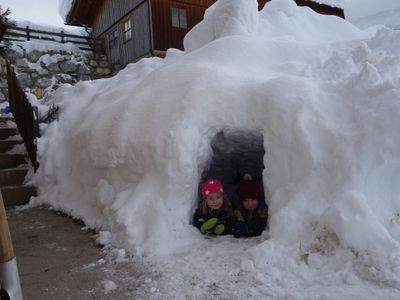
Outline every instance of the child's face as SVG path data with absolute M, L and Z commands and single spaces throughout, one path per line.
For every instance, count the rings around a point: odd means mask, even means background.
M 258 199 L 251 198 L 247 198 L 242 201 L 243 205 L 244 208 L 249 211 L 252 211 L 257 208 L 259 204 Z
M 205 200 L 208 207 L 212 209 L 216 210 L 222 207 L 223 203 L 223 195 L 220 193 L 214 193 L 209 195 L 208 195 L 206 199 Z

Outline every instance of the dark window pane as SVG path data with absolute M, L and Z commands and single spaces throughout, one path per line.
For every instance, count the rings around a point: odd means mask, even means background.
M 130 40 L 132 37 L 131 30 L 127 31 L 125 33 L 125 41 Z
M 177 28 L 181 27 L 179 25 L 179 9 L 177 8 L 171 7 L 171 25 L 174 27 L 179 27 Z
M 127 31 L 131 29 L 131 21 L 129 20 L 124 23 L 125 31 Z
M 124 41 L 127 41 L 131 39 L 132 37 L 131 21 L 129 20 L 128 20 L 123 23 L 124 39 Z
M 180 28 L 187 28 L 187 22 L 186 9 L 179 9 L 179 18 Z
M 117 29 L 114 29 L 113 31 L 109 33 L 108 37 L 109 41 L 109 49 L 113 48 L 117 43 L 117 37 L 118 39 L 117 33 Z

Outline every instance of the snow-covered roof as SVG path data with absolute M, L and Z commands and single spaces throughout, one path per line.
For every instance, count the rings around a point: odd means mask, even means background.
M 71 9 L 73 5 L 74 0 L 59 0 L 59 13 L 61 17 L 62 17 L 65 22 Z

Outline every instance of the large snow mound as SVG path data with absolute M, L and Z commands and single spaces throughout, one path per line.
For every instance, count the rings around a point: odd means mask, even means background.
M 319 15 L 306 8 L 299 8 L 291 0 L 272 0 L 258 14 L 256 0 L 219 0 L 207 12 L 204 21 L 196 26 L 185 38 L 185 51 L 169 50 L 165 59 L 149 58 L 129 65 L 114 78 L 80 83 L 73 87 L 60 88 L 53 96 L 61 111 L 59 120 L 50 124 L 39 142 L 41 164 L 35 178 L 40 195 L 36 202 L 46 202 L 84 220 L 86 224 L 111 233 L 107 240 L 115 245 L 123 246 L 137 253 L 160 257 L 188 249 L 212 245 L 189 223 L 196 204 L 199 180 L 212 158 L 210 142 L 221 131 L 257 132 L 263 136 L 265 150 L 263 180 L 270 209 L 269 233 L 263 235 L 259 244 L 246 251 L 246 261 L 259 270 L 270 270 L 285 262 L 288 269 L 297 267 L 291 262 L 306 253 L 308 265 L 322 268 L 322 256 L 348 249 L 365 265 L 374 267 L 375 273 L 361 272 L 366 278 L 399 287 L 400 205 L 400 140 L 398 130 L 400 126 L 400 65 L 398 41 L 400 32 L 383 28 L 373 36 L 336 17 Z M 272 258 L 279 251 L 284 254 Z

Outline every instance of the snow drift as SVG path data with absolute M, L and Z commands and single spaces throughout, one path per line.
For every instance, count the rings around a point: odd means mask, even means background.
M 380 275 L 359 275 L 399 287 L 400 189 L 398 182 L 400 173 L 400 118 L 400 66 L 399 51 L 395 41 L 400 39 L 400 32 L 383 28 L 374 35 L 361 31 L 346 21 L 336 17 L 319 15 L 307 8 L 299 8 L 290 0 L 273 0 L 258 14 L 256 1 L 220 0 L 207 10 L 204 21 L 196 26 L 185 38 L 185 51 L 170 49 L 165 59 L 151 58 L 129 65 L 115 77 L 60 88 L 53 96 L 61 111 L 59 120 L 50 124 L 39 142 L 41 165 L 35 178 L 40 196 L 34 201 L 48 203 L 84 220 L 86 224 L 111 233 L 106 240 L 140 254 L 161 256 L 214 243 L 205 239 L 190 225 L 191 215 L 196 204 L 199 180 L 212 158 L 210 142 L 221 131 L 242 131 L 257 132 L 262 135 L 265 147 L 263 182 L 270 209 L 270 230 L 263 235 L 259 244 L 247 251 L 245 261 L 262 262 L 256 266 L 262 273 L 274 255 L 275 268 L 284 261 L 289 269 L 303 257 L 311 267 L 321 268 L 324 255 L 333 256 L 349 248 L 367 266 L 373 265 Z M 285 254 L 276 256 L 278 250 Z

